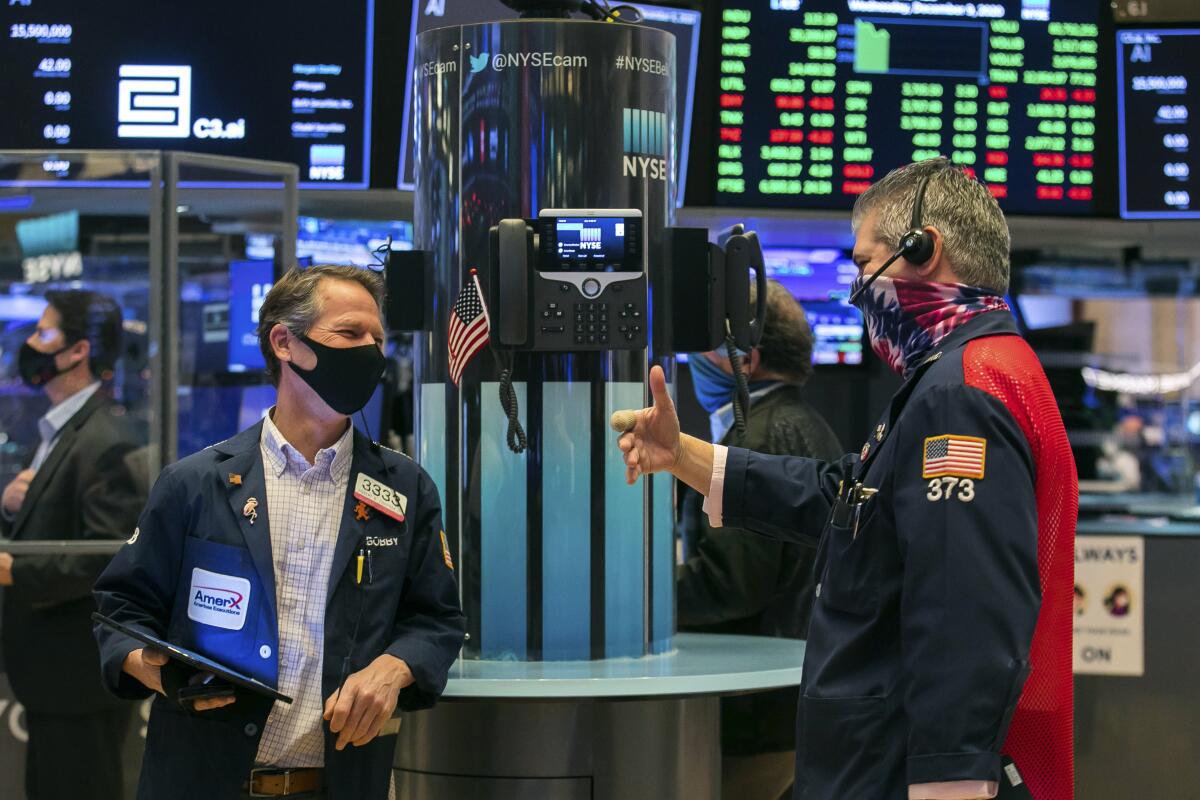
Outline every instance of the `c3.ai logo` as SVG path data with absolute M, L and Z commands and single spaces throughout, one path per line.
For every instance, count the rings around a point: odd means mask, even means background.
M 188 66 L 162 65 L 120 65 L 119 70 L 118 99 L 118 138 L 188 138 L 191 133 L 191 94 L 192 68 Z

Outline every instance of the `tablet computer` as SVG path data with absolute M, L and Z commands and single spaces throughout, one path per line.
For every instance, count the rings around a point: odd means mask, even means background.
M 171 658 L 197 669 L 209 672 L 230 683 L 285 703 L 293 703 L 292 699 L 264 683 L 254 678 L 232 669 L 196 652 L 178 646 L 154 636 L 127 626 L 98 613 L 92 613 L 93 620 L 148 645 L 164 651 Z

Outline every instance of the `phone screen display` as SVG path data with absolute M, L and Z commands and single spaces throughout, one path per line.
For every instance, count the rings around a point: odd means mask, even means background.
M 596 272 L 641 270 L 640 220 L 623 217 L 569 216 L 544 219 L 542 234 L 542 271 L 579 271 Z

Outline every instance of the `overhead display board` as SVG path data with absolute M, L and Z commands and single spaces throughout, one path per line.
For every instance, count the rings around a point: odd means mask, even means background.
M 62 0 L 15 0 L 0 5 L 0 75 L 0 105 L 5 112 L 0 132 L 0 149 L 172 149 L 297 163 L 302 188 L 366 188 L 369 175 L 373 17 L 373 0 L 328 4 L 311 0 L 242 2 L 217 0 L 201 3 L 167 3 L 133 0 L 87 3 Z M 38 178 L 0 175 L 0 184 L 106 183 L 89 179 L 80 163 L 64 158 L 47 160 Z
M 993 3 L 915 2 L 901 0 L 724 0 L 721 14 L 717 126 L 716 202 L 721 205 L 835 209 L 848 208 L 873 180 L 910 161 L 945 155 L 986 183 L 1003 208 L 1018 213 L 1077 215 L 1094 212 L 1096 171 L 1105 158 L 1097 149 L 1099 57 L 1098 3 L 1088 0 L 1008 0 Z
M 1120 213 L 1125 218 L 1200 218 L 1200 188 L 1196 177 L 1200 170 L 1200 37 L 1200 29 L 1136 30 L 1117 32 Z
M 1122 23 L 1154 23 L 1173 22 L 1200 23 L 1200 5 L 1194 0 L 1111 0 L 1111 7 L 1114 19 Z

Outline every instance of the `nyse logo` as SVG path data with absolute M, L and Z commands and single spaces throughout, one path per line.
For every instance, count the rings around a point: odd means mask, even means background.
M 324 180 L 340 181 L 345 179 L 345 145 L 339 144 L 312 144 L 310 150 L 309 181 Z
M 191 131 L 191 85 L 192 71 L 190 66 L 146 65 L 121 65 L 119 69 L 118 102 L 118 138 L 187 138 Z
M 665 156 L 667 143 L 666 118 L 665 113 L 639 109 L 625 108 L 623 112 L 623 130 L 624 152 L 622 168 L 623 176 L 665 181 L 667 174 Z

